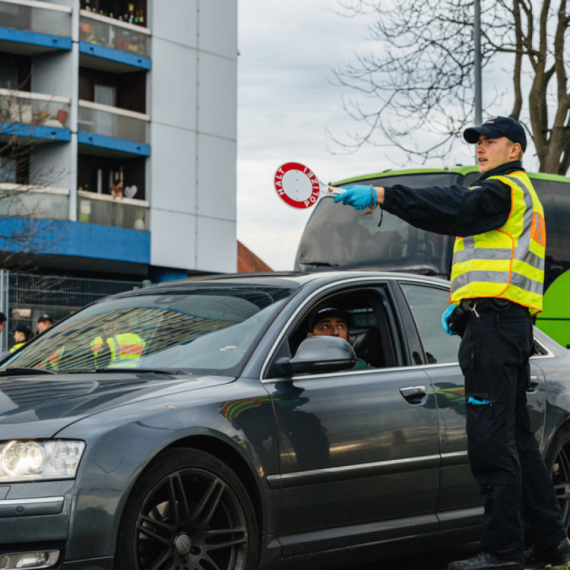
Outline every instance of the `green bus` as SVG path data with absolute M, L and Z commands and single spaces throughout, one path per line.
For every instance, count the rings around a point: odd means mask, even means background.
M 383 212 L 383 220 L 379 227 L 380 211 L 376 210 L 370 215 L 362 216 L 355 209 L 334 205 L 332 196 L 324 196 L 316 206 L 304 230 L 296 256 L 295 269 L 301 271 L 336 269 L 397 271 L 438 276 L 449 279 L 450 275 L 454 238 L 417 229 L 387 212 Z M 565 347 L 570 348 L 570 177 L 528 172 L 544 208 L 547 233 L 544 310 L 537 317 L 537 326 Z M 371 184 L 377 186 L 389 186 L 400 184 L 412 187 L 446 186 L 457 184 L 468 187 L 481 175 L 476 166 L 450 168 L 391 171 L 351 178 L 330 184 L 339 187 L 354 184 Z

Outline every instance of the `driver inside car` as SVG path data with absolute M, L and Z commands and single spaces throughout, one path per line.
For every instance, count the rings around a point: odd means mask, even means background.
M 307 338 L 314 336 L 336 336 L 350 342 L 349 326 L 352 320 L 352 316 L 349 312 L 333 307 L 321 307 L 316 309 L 311 313 L 309 318 Z M 363 360 L 358 357 L 356 363 L 351 370 L 359 370 L 368 369 L 369 365 Z

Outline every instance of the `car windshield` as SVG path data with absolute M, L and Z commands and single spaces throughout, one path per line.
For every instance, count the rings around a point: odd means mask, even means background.
M 333 266 L 342 269 L 354 269 L 358 268 L 409 271 L 440 275 L 447 274 L 453 240 L 449 237 L 418 229 L 388 212 L 383 212 L 382 222 L 379 227 L 380 212 L 375 210 L 371 216 L 350 208 L 342 208 L 335 204 L 332 197 L 324 197 L 317 205 L 303 233 L 297 253 L 296 269 L 307 271 Z M 401 184 L 412 187 L 445 186 L 455 183 L 461 183 L 461 176 L 453 173 L 426 173 L 372 178 L 355 183 L 359 184 L 372 184 L 378 186 L 387 186 Z
M 208 287 L 177 294 L 142 294 L 121 298 L 113 298 L 88 307 L 48 330 L 1 365 L 0 370 L 29 368 L 57 372 L 83 372 L 93 370 L 133 369 L 156 370 L 182 370 L 199 373 L 233 374 L 283 303 L 291 295 L 291 290 L 278 287 Z

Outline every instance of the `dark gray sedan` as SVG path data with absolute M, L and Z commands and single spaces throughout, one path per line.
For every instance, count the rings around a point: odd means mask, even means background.
M 217 277 L 166 284 L 111 297 L 85 308 L 34 339 L 0 366 L 0 568 L 62 568 L 68 570 L 243 570 L 282 568 L 329 568 L 353 565 L 364 559 L 395 556 L 477 539 L 483 509 L 467 461 L 463 378 L 457 362 L 458 339 L 441 331 L 441 314 L 448 305 L 448 282 L 403 274 L 334 272 L 311 275 L 278 274 Z M 528 400 L 533 426 L 554 480 L 567 525 L 570 520 L 570 353 L 537 330 Z M 311 311 L 330 306 L 350 313 L 350 343 L 332 336 L 308 336 Z

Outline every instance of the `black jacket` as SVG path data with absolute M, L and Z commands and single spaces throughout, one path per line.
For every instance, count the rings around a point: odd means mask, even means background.
M 383 208 L 387 211 L 421 229 L 441 234 L 464 237 L 479 234 L 499 228 L 506 222 L 511 210 L 511 188 L 498 180 L 488 180 L 489 176 L 506 175 L 516 171 L 524 171 L 521 161 L 513 161 L 500 166 L 484 174 L 468 188 L 456 184 L 446 187 L 411 188 L 400 185 L 386 187 Z

